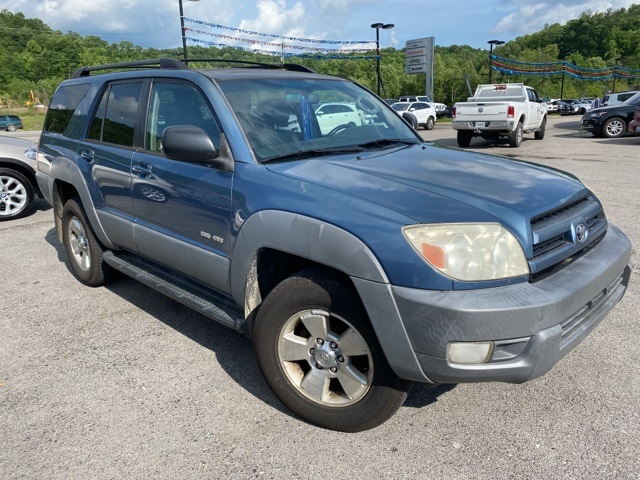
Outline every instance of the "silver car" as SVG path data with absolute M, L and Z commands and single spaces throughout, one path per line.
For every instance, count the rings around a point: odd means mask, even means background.
M 31 210 L 35 196 L 42 197 L 41 193 L 35 180 L 36 150 L 37 146 L 34 142 L 24 139 L 10 137 L 2 135 L 0 139 L 0 221 L 15 219 L 25 215 Z

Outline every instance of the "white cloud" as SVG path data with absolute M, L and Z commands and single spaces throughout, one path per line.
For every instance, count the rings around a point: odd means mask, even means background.
M 517 9 L 501 18 L 490 32 L 496 33 L 509 34 L 514 36 L 527 34 L 541 30 L 545 24 L 553 24 L 557 23 L 564 24 L 569 20 L 578 18 L 580 14 L 588 10 L 595 12 L 603 12 L 609 9 L 627 8 L 638 0 L 613 0 L 609 1 L 597 0 L 564 0 L 559 3 L 549 2 L 533 2 L 529 0 L 502 0 L 502 4 L 509 10 Z

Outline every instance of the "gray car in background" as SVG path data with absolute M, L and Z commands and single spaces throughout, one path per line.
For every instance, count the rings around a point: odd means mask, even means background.
M 42 197 L 42 196 L 35 180 L 36 151 L 37 145 L 29 140 L 4 136 L 0 136 L 0 221 L 15 219 L 25 215 L 31 210 L 35 196 Z

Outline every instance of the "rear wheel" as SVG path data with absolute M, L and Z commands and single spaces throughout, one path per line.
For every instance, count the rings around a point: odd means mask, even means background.
M 457 133 L 457 142 L 458 146 L 464 148 L 469 147 L 473 134 L 471 131 L 462 130 L 458 130 Z
M 288 408 L 309 422 L 325 428 L 343 431 L 356 432 L 376 427 L 391 417 L 404 402 L 410 383 L 397 377 L 387 363 L 365 311 L 352 287 L 325 270 L 309 269 L 298 273 L 279 284 L 267 297 L 259 309 L 255 324 L 253 340 L 259 365 L 271 389 Z
M 62 220 L 63 242 L 75 276 L 84 284 L 90 286 L 100 286 L 106 283 L 112 277 L 113 271 L 103 260 L 104 249 L 99 243 L 86 219 L 86 213 L 78 199 L 72 199 L 65 203 L 62 213 Z
M 432 130 L 434 127 L 435 122 L 433 117 L 429 117 L 426 124 L 425 128 L 428 130 Z
M 514 131 L 510 133 L 508 138 L 508 142 L 510 146 L 516 148 L 520 146 L 522 142 L 523 132 L 523 127 L 522 122 L 519 122 Z
M 605 121 L 602 127 L 602 132 L 605 137 L 610 138 L 616 138 L 621 136 L 625 132 L 627 127 L 626 122 L 622 119 L 617 117 L 613 117 Z

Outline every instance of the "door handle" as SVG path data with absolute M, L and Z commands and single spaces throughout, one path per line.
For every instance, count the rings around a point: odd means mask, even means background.
M 132 167 L 132 171 L 139 176 L 144 178 L 148 178 L 151 177 L 152 171 L 152 166 L 149 164 L 144 162 L 139 164 Z
M 89 163 L 93 162 L 95 158 L 95 154 L 93 150 L 87 149 L 83 150 L 80 154 L 81 158 L 82 158 Z

